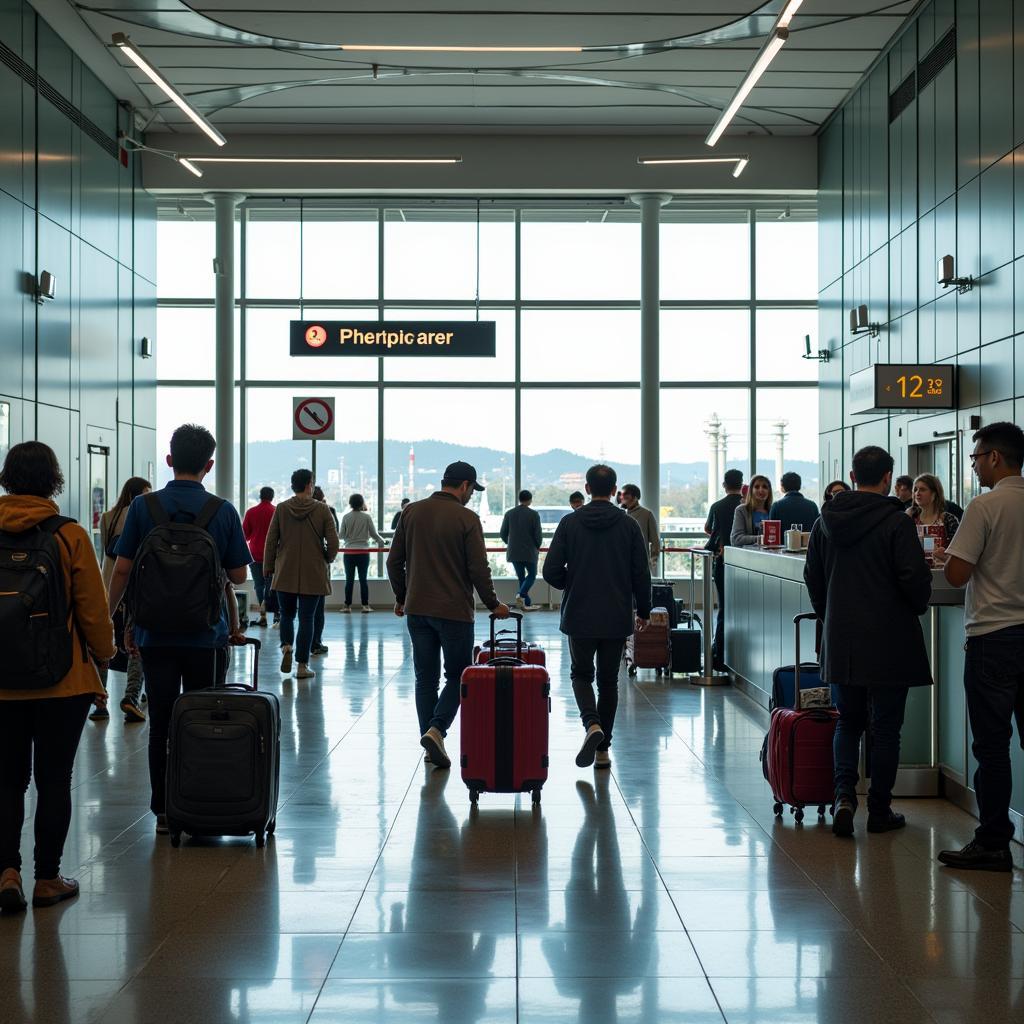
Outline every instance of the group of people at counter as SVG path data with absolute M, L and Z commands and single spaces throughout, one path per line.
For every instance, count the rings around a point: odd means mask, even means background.
M 770 480 L 756 475 L 744 495 L 740 471 L 730 470 L 725 477 L 726 496 L 711 506 L 706 526 L 709 548 L 716 550 L 715 579 L 720 599 L 714 653 L 721 662 L 724 642 L 724 547 L 758 544 L 758 528 L 768 518 L 810 526 L 804 577 L 813 609 L 821 622 L 819 654 L 821 681 L 831 686 L 839 716 L 834 741 L 835 789 L 833 832 L 841 837 L 854 835 L 860 740 L 868 732 L 872 745 L 867 831 L 877 833 L 903 828 L 907 820 L 891 808 L 900 750 L 900 737 L 909 688 L 934 684 L 921 624 L 931 597 L 933 571 L 941 571 L 949 585 L 965 589 L 965 686 L 977 770 L 973 776 L 980 820 L 973 840 L 959 850 L 942 850 L 937 858 L 951 868 L 1011 871 L 1014 828 L 1009 815 L 1012 786 L 1010 751 L 1014 719 L 1024 747 L 1024 434 L 1016 424 L 1000 421 L 976 431 L 970 461 L 983 491 L 963 510 L 946 500 L 941 481 L 931 474 L 895 479 L 893 457 L 879 446 L 864 447 L 853 456 L 850 486 L 838 479 L 827 486 L 821 512 L 800 494 L 797 474 L 783 475 L 784 498 L 772 504 Z

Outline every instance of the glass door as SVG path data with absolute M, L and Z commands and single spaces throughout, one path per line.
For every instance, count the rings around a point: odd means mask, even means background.
M 101 518 L 105 510 L 110 507 L 109 496 L 109 472 L 110 450 L 108 446 L 90 443 L 87 448 L 88 463 L 89 528 L 98 561 L 102 564 L 104 554 L 100 528 Z

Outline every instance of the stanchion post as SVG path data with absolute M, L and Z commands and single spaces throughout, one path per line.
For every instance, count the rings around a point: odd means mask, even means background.
M 691 596 L 693 585 L 693 559 L 695 555 L 703 558 L 703 594 L 702 598 L 704 618 L 703 627 L 703 672 L 699 675 L 695 674 L 690 676 L 690 682 L 696 685 L 710 686 L 727 684 L 731 681 L 728 675 L 715 674 L 713 662 L 713 613 L 714 609 L 712 561 L 715 553 L 705 549 L 691 548 Z

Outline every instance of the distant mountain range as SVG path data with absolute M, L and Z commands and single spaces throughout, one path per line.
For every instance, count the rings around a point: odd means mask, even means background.
M 417 490 L 421 492 L 438 484 L 444 467 L 459 459 L 471 462 L 484 480 L 499 479 L 505 473 L 511 481 L 514 470 L 514 453 L 485 448 L 429 440 L 385 441 L 385 485 L 396 485 L 401 474 L 407 479 L 410 447 L 415 451 Z M 376 480 L 377 445 L 372 442 L 319 442 L 317 455 L 319 479 L 326 481 L 328 471 L 340 469 L 340 460 L 344 458 L 346 488 L 354 488 L 358 483 L 361 466 L 367 482 Z M 250 489 L 266 482 L 279 485 L 289 477 L 292 470 L 308 464 L 308 460 L 294 461 L 294 441 L 250 442 L 247 448 L 247 478 Z M 556 448 L 543 453 L 522 456 L 523 485 L 556 484 L 563 475 L 584 472 L 596 459 Z M 707 483 L 707 462 L 662 463 L 662 478 L 677 486 Z M 786 462 L 786 469 L 800 473 L 808 484 L 817 483 L 818 465 L 811 462 L 795 460 Z M 621 481 L 639 481 L 640 467 L 636 464 L 613 463 Z M 758 460 L 757 471 L 773 477 L 774 460 Z M 736 463 L 737 468 L 747 470 L 746 464 Z

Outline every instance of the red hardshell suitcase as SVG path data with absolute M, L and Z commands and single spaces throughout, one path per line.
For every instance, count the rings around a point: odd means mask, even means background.
M 821 819 L 834 802 L 834 774 L 833 741 L 839 715 L 835 709 L 800 709 L 800 679 L 799 624 L 802 619 L 815 619 L 814 613 L 804 613 L 794 617 L 797 632 L 795 665 L 794 707 L 777 707 L 772 712 L 769 730 L 762 755 L 764 759 L 764 773 L 773 793 L 775 815 L 782 815 L 784 805 L 789 805 L 798 823 L 803 820 L 805 806 L 817 805 L 818 815 Z
M 486 664 L 495 657 L 512 657 L 525 663 L 546 666 L 546 654 L 539 644 L 521 640 L 521 626 L 519 630 L 499 630 L 493 638 L 474 648 L 474 663 L 478 665 Z M 511 636 L 506 634 L 516 634 Z
M 548 776 L 549 750 L 550 683 L 546 668 L 540 665 L 529 665 L 516 658 L 501 656 L 484 665 L 472 665 L 464 671 L 461 681 L 461 772 L 472 802 L 476 803 L 481 792 L 531 792 L 533 803 L 540 803 L 540 791 Z M 521 616 L 515 615 L 519 632 L 521 637 Z M 494 639 L 494 616 L 491 620 L 492 643 Z

